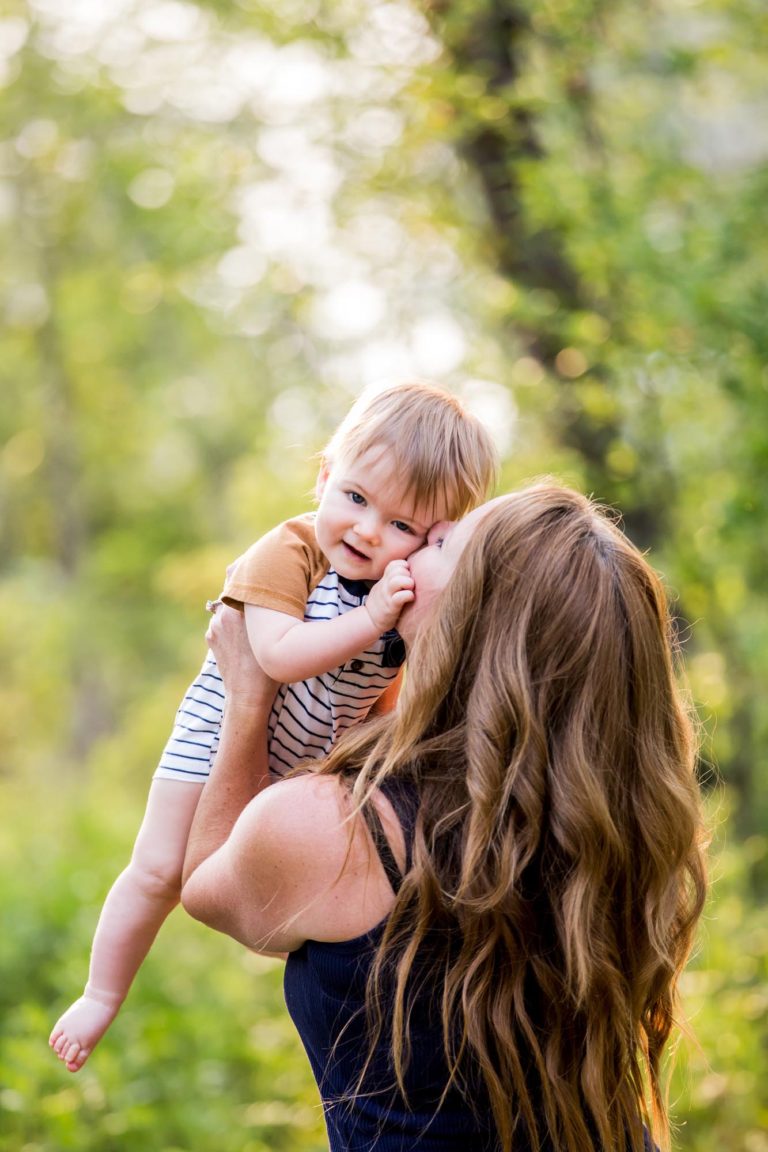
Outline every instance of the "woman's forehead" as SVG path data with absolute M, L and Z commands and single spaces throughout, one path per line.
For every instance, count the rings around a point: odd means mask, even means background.
M 476 508 L 460 520 L 455 522 L 451 530 L 452 547 L 462 547 L 468 542 L 487 515 L 501 502 L 505 501 L 508 497 L 502 496 L 488 501 Z

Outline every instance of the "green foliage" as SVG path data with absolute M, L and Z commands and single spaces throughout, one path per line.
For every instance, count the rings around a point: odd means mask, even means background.
M 496 318 L 507 326 L 511 356 L 526 348 L 524 377 L 536 379 L 536 393 L 517 386 L 517 402 L 549 418 L 561 443 L 575 451 L 584 485 L 623 510 L 631 536 L 652 551 L 675 589 L 691 655 L 709 677 L 696 677 L 695 686 L 704 714 L 719 711 L 710 751 L 737 798 L 735 818 L 744 834 L 766 825 L 765 740 L 768 718 L 758 686 L 768 673 L 764 595 L 768 394 L 766 387 L 765 277 L 766 241 L 762 225 L 768 153 L 752 112 L 763 98 L 765 12 L 753 6 L 669 1 L 653 6 L 580 0 L 456 3 L 425 4 L 450 57 L 436 84 L 457 144 L 475 173 L 490 211 L 484 228 L 488 256 L 508 284 Z M 723 675 L 711 675 L 719 659 Z
M 324 1146 L 322 1118 L 308 1065 L 282 1005 L 280 963 L 259 959 L 174 912 L 113 1026 L 82 1071 L 73 1078 L 49 1052 L 45 1040 L 56 1017 L 83 983 L 89 944 L 103 894 L 125 860 L 142 803 L 140 778 L 125 783 L 122 763 L 105 758 L 82 782 L 61 786 L 54 806 L 38 790 L 4 787 L 1 796 L 7 831 L 0 845 L 0 1115 L 0 1152 L 25 1148 L 49 1152 L 105 1152 L 138 1145 L 153 1152 L 192 1148 L 204 1152 L 279 1149 L 319 1152 Z M 750 893 L 749 866 L 768 853 L 766 838 L 755 837 L 739 847 L 720 837 L 713 859 L 713 893 L 695 959 L 684 978 L 683 997 L 692 1036 L 680 1044 L 670 1095 L 678 1128 L 675 1147 L 683 1152 L 763 1152 L 768 1108 L 768 1057 L 760 1028 L 768 1003 L 768 931 Z
M 47 1049 L 46 1038 L 58 1013 L 81 987 L 98 908 L 107 887 L 126 859 L 133 827 L 139 819 L 138 788 L 124 789 L 114 776 L 108 788 L 101 778 L 90 788 L 62 786 L 57 805 L 7 789 L 3 794 L 3 812 L 14 828 L 14 840 L 3 844 L 0 891 L 4 930 L 0 938 L 0 1149 L 9 1152 L 23 1148 L 52 1152 L 110 1152 L 117 1147 L 139 1147 L 162 1152 L 192 1148 L 231 1152 L 295 1149 L 317 1152 L 324 1146 L 322 1118 L 311 1075 L 282 1003 L 280 963 L 256 958 L 177 913 L 170 919 L 117 1021 L 86 1068 L 73 1078 Z M 23 863 L 16 851 L 23 844 Z
M 756 835 L 737 847 L 721 836 L 712 863 L 713 889 L 695 958 L 683 978 L 682 990 L 690 1035 L 682 1042 L 671 1093 L 675 1114 L 680 1125 L 676 1146 L 694 1152 L 714 1152 L 718 1149 L 760 1152 L 768 1146 L 768 1097 L 765 1090 L 768 1059 L 763 1028 L 768 1006 L 768 930 L 762 910 L 754 905 L 750 885 L 750 867 L 767 862 L 768 839 Z

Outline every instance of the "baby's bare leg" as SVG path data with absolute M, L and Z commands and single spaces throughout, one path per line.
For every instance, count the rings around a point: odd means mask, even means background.
M 88 981 L 83 994 L 58 1020 L 52 1031 L 49 1042 L 54 1051 L 72 1073 L 80 1069 L 115 1017 L 164 920 L 179 901 L 182 869 L 189 831 L 201 790 L 202 784 L 159 779 L 152 782 L 143 822 L 137 837 L 130 864 L 114 883 L 104 903 L 93 941 Z

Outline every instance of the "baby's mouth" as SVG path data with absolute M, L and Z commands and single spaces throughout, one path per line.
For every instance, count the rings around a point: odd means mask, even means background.
M 357 559 L 361 561 L 368 561 L 369 557 L 347 542 L 343 541 L 345 548 Z

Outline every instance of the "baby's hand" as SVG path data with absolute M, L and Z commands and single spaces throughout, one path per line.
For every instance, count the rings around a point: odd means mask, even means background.
M 365 605 L 380 635 L 394 627 L 405 604 L 414 599 L 414 583 L 407 560 L 393 560 L 387 566 L 381 579 L 374 585 L 369 594 Z

